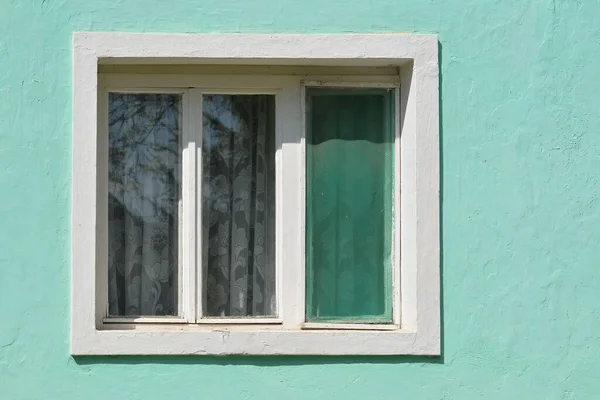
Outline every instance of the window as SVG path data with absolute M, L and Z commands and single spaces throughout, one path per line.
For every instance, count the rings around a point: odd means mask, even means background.
M 395 304 L 392 288 L 394 263 L 392 259 L 394 208 L 394 193 L 395 89 L 347 88 L 309 88 L 306 92 L 306 199 L 306 321 L 343 322 L 373 324 L 394 324 L 392 312 Z
M 437 37 L 430 35 L 180 35 L 80 33 L 74 36 L 73 232 L 73 279 L 72 354 L 435 354 L 440 352 Z
M 214 90 L 174 88 L 123 88 L 118 79 L 101 73 L 100 99 L 108 102 L 108 112 L 98 116 L 102 129 L 108 126 L 108 204 L 107 227 L 99 224 L 101 235 L 108 236 L 108 308 L 103 323 L 137 323 L 206 322 L 214 319 L 249 318 L 246 322 L 258 322 L 257 318 L 277 319 L 275 243 L 276 236 L 275 221 L 276 172 L 275 157 L 275 94 L 235 93 L 235 89 Z M 194 118 L 199 122 L 194 124 L 184 122 Z M 133 77 L 125 75 L 119 79 L 127 81 Z M 99 160 L 102 171 L 106 160 Z

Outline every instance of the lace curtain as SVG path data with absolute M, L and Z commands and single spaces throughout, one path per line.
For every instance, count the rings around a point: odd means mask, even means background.
M 109 315 L 117 316 L 162 315 L 176 315 L 178 294 L 177 287 L 178 257 L 178 204 L 180 196 L 180 146 L 181 94 L 139 94 L 111 93 L 109 97 L 109 170 L 108 235 Z
M 201 292 L 205 316 L 272 316 L 276 315 L 275 292 L 275 152 L 274 144 L 275 106 L 274 95 L 203 95 L 203 176 L 198 178 L 202 200 L 202 260 L 197 267 L 202 275 Z M 143 94 L 111 93 L 109 99 L 109 175 L 108 232 L 109 316 L 178 315 L 178 266 L 181 259 L 178 232 L 181 197 L 180 167 L 181 151 L 182 96 L 178 94 Z
M 216 317 L 233 316 L 272 316 L 276 314 L 275 295 L 275 189 L 275 151 L 274 147 L 275 103 L 273 95 L 205 95 L 203 99 L 203 179 L 202 194 L 203 208 L 204 280 L 206 284 L 204 295 L 204 315 Z

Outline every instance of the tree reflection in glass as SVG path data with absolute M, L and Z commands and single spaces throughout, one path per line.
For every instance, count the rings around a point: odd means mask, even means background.
M 216 317 L 276 316 L 275 289 L 275 95 L 203 95 L 203 177 L 202 191 L 203 213 L 203 294 L 204 316 Z
M 178 94 L 109 93 L 109 167 L 108 232 L 109 316 L 153 316 L 178 314 L 178 263 L 179 259 L 178 226 L 181 179 L 180 155 L 182 95 Z

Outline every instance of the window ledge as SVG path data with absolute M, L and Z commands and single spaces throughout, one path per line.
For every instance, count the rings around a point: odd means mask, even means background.
M 72 355 L 79 355 L 261 355 L 395 355 L 408 354 L 433 356 L 440 354 L 440 343 L 439 336 L 432 333 L 427 335 L 418 332 L 402 330 L 390 331 L 371 331 L 307 330 L 270 331 L 260 330 L 238 331 L 221 328 L 212 328 L 201 330 L 163 331 L 159 330 L 144 331 L 116 330 L 95 331 L 89 335 L 79 338 L 72 343 Z

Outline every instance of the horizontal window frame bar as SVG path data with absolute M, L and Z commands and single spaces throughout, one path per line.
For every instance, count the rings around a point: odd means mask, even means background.
M 280 65 L 238 65 L 214 64 L 98 64 L 98 73 L 103 74 L 177 74 L 210 75 L 238 75 L 242 74 L 251 75 L 283 75 L 302 76 L 319 75 L 346 76 L 350 75 L 357 76 L 391 76 L 399 74 L 399 66 L 362 67 L 356 66 L 352 67 L 344 66 L 326 66 L 308 65 L 304 66 Z
M 177 323 L 139 323 L 135 324 L 125 323 L 105 323 L 102 328 L 96 331 L 100 332 L 127 331 L 154 332 L 171 332 L 192 333 L 215 332 L 229 332 L 233 333 L 244 332 L 259 332 L 263 331 L 276 332 L 287 332 L 291 330 L 300 331 L 299 327 L 289 328 L 285 328 L 280 324 L 266 323 L 244 324 L 240 323 L 232 324 L 220 324 L 216 323 L 204 324 L 185 322 Z
M 182 317 L 176 316 L 154 317 L 109 317 L 111 316 L 103 318 L 103 324 L 185 324 L 189 323 L 187 319 Z
M 387 324 L 375 323 L 371 324 L 367 323 L 337 323 L 305 322 L 302 327 L 303 329 L 310 330 L 343 330 L 380 331 L 395 331 L 400 330 L 400 326 L 396 324 Z
M 263 317 L 257 318 L 252 317 L 230 318 L 203 318 L 195 322 L 191 322 L 186 318 L 174 316 L 167 316 L 163 317 L 106 317 L 102 320 L 104 324 L 127 324 L 131 325 L 140 324 L 166 324 L 205 325 L 228 325 L 232 326 L 239 325 L 262 325 L 266 324 L 271 325 L 281 325 L 284 321 L 279 318 L 267 318 Z
M 304 321 L 310 323 L 320 323 L 343 324 L 394 324 L 395 322 L 389 317 L 385 315 L 364 315 L 360 316 L 327 316 L 311 317 L 311 319 Z
M 268 88 L 264 89 L 256 88 L 226 88 L 191 88 L 198 91 L 202 95 L 272 95 L 276 95 L 280 92 L 281 88 Z
M 283 320 L 281 318 L 255 317 L 247 317 L 233 318 L 229 317 L 221 318 L 207 318 L 205 317 L 200 319 L 195 323 L 203 325 L 208 324 L 231 325 L 235 325 L 240 324 L 244 325 L 257 324 L 283 324 Z
M 173 90 L 198 89 L 203 91 L 221 89 L 229 89 L 262 90 L 266 88 L 270 90 L 276 90 L 287 87 L 301 86 L 308 82 L 316 85 L 320 82 L 326 82 L 331 84 L 338 83 L 343 87 L 348 87 L 352 84 L 370 86 L 378 84 L 387 87 L 395 87 L 401 83 L 399 75 L 370 75 L 366 76 L 354 75 L 340 76 L 328 75 L 307 75 L 303 76 L 293 75 L 250 75 L 246 74 L 232 75 L 154 74 L 112 74 L 98 73 L 98 79 L 108 88 L 121 88 L 135 91 L 138 88 L 151 91 L 156 89 Z
M 104 89 L 108 94 L 112 93 L 129 94 L 179 94 L 184 95 L 187 90 L 186 88 L 166 88 L 160 87 L 156 88 L 146 87 L 138 87 L 140 88 L 132 87 L 108 86 Z
M 343 80 L 339 81 L 329 80 L 304 80 L 300 82 L 306 89 L 313 88 L 354 88 L 377 89 L 400 89 L 400 82 L 387 82 L 377 81 L 373 82 L 363 81 L 353 81 Z

